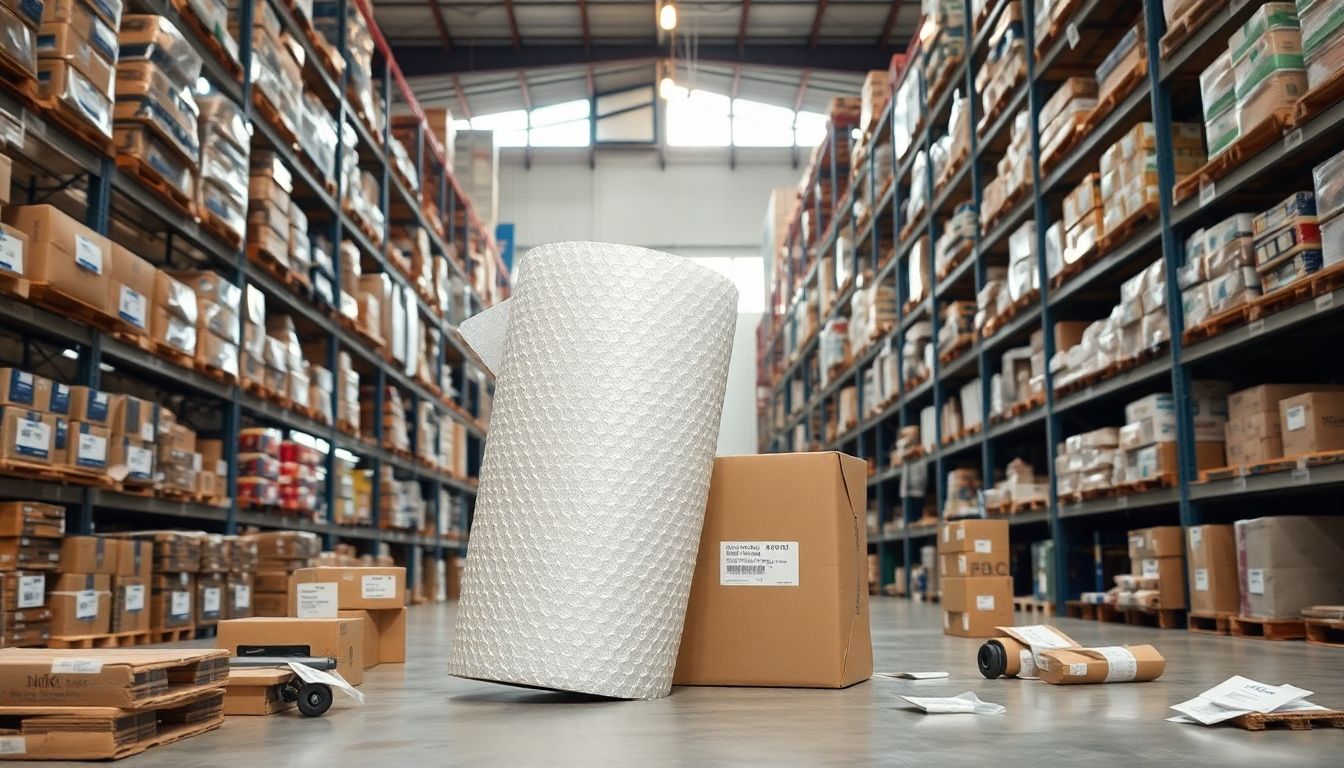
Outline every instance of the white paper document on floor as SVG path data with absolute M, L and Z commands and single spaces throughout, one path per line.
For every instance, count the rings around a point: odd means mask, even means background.
M 353 687 L 338 673 L 334 671 L 326 671 L 313 668 L 297 662 L 289 662 L 288 666 L 303 682 L 325 684 L 337 689 L 362 704 L 364 700 L 364 694 Z
M 874 677 L 893 679 L 917 680 L 943 679 L 948 677 L 948 672 L 933 671 L 928 672 L 904 672 L 882 673 L 875 673 Z
M 923 697 L 901 696 L 900 698 L 927 714 L 1002 714 L 1006 712 L 1006 708 L 1002 705 L 981 701 L 974 692 L 967 692 L 951 697 Z
M 1266 684 L 1240 676 L 1235 676 L 1192 699 L 1172 706 L 1180 714 L 1167 719 L 1171 722 L 1211 725 L 1253 712 L 1262 714 L 1316 710 L 1326 709 L 1304 700 L 1314 693 L 1289 684 L 1277 685 Z

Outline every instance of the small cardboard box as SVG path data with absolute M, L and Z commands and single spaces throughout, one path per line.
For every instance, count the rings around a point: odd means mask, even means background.
M 135 438 L 113 433 L 109 441 L 108 456 L 108 474 L 117 480 L 129 480 L 145 483 L 152 482 L 154 477 L 154 450 L 152 444 Z
M 9 208 L 4 211 L 5 221 L 29 235 L 26 272 L 30 281 L 48 283 L 51 290 L 64 295 L 102 314 L 106 314 L 111 252 L 110 241 L 53 206 L 44 204 Z
M 110 632 L 115 633 L 144 632 L 150 630 L 150 590 L 147 577 L 124 575 L 112 576 L 112 610 Z
M 1010 599 L 1006 605 L 993 611 L 959 612 L 946 611 L 943 615 L 943 631 L 945 635 L 974 638 L 985 638 L 994 637 L 1000 634 L 997 627 L 1013 624 L 1013 607 Z
M 18 368 L 4 367 L 0 369 L 0 405 L 46 412 L 52 412 L 51 403 L 53 382 L 46 378 Z M 68 410 L 68 406 L 60 412 Z
M 55 418 L 39 411 L 0 405 L 0 459 L 13 459 L 38 464 L 50 464 L 55 450 Z
M 1331 516 L 1294 516 L 1284 515 L 1236 521 L 1235 526 L 1242 615 L 1251 617 L 1300 619 L 1302 608 L 1314 605 L 1344 605 L 1344 518 Z
M 1072 648 L 1044 650 L 1038 654 L 1038 676 L 1042 681 L 1056 685 L 1087 684 L 1114 682 L 1144 682 L 1158 679 L 1165 669 L 1165 660 L 1156 649 L 1148 645 L 1096 648 Z
M 1135 574 L 1139 574 L 1137 562 L 1145 558 L 1155 558 L 1179 556 L 1183 554 L 1182 544 L 1183 532 L 1181 526 L 1160 526 L 1129 531 L 1129 555 Z
M 70 406 L 68 414 L 71 421 L 96 424 L 102 426 L 107 426 L 110 418 L 112 397 L 108 393 L 82 386 L 71 386 L 70 390 Z
M 685 685 L 738 685 L 842 688 L 870 678 L 873 670 L 869 623 L 866 528 L 867 472 L 865 461 L 836 452 L 722 457 L 715 461 L 698 555 L 673 683 Z
M 29 501 L 0 502 L 0 537 L 44 537 L 59 538 L 63 536 L 65 531 L 65 511 L 63 507 Z
M 68 444 L 65 462 L 69 466 L 85 470 L 90 470 L 100 474 L 107 470 L 109 454 L 110 431 L 106 427 L 86 423 L 70 422 L 68 428 Z
M 1243 420 L 1256 415 L 1272 413 L 1276 422 L 1279 418 L 1279 401 L 1311 391 L 1328 391 L 1344 389 L 1340 386 L 1315 384 L 1263 384 L 1231 393 L 1228 397 L 1229 420 L 1234 421 Z
M 16 276 L 21 277 L 26 276 L 26 261 L 25 257 L 28 239 L 26 234 L 6 224 L 0 223 L 0 272 L 11 277 Z
M 999 611 L 1005 605 L 1012 609 L 1013 591 L 1012 578 L 1008 576 L 990 576 L 972 577 L 944 576 L 940 579 L 941 589 L 941 598 L 944 610 L 951 613 L 987 613 Z
M 316 567 L 295 570 L 291 578 L 289 614 L 301 618 L 330 618 L 340 610 L 368 609 L 372 610 L 401 608 L 405 606 L 406 570 L 400 567 Z
M 1135 574 L 1146 580 L 1156 580 L 1156 589 L 1159 594 L 1157 607 L 1163 609 L 1179 609 L 1185 607 L 1185 579 L 1186 575 L 1184 557 L 1151 557 L 1142 559 L 1133 564 Z
M 1003 520 L 972 519 L 950 522 L 943 526 L 938 537 L 938 552 L 951 554 L 962 552 L 997 556 L 1005 561 L 1009 559 L 1008 540 L 1008 522 Z
M 1279 402 L 1281 425 L 1281 434 L 1284 456 L 1292 457 L 1310 453 L 1344 449 L 1344 392 L 1313 391 L 1283 399 Z
M 111 576 L 103 575 L 64 573 L 53 584 L 49 581 L 48 605 L 52 612 L 50 630 L 53 637 L 96 635 L 107 634 L 110 629 L 112 597 L 111 590 Z
M 285 647 L 307 656 L 330 657 L 337 659 L 337 672 L 353 686 L 363 683 L 364 657 L 364 629 L 361 618 L 338 618 L 325 619 L 271 618 L 234 619 L 222 621 L 218 624 L 217 646 L 227 650 L 234 656 L 258 655 L 265 648 Z
M 63 541 L 60 568 L 61 572 L 67 574 L 97 574 L 110 575 L 118 572 L 118 557 L 121 547 L 121 542 L 110 539 L 92 536 L 68 536 Z
M 128 325 L 141 332 L 148 333 L 150 320 L 149 308 L 153 300 L 156 268 L 147 261 L 121 245 L 112 243 L 111 274 L 107 304 L 108 309 Z
M 281 690 L 292 674 L 286 669 L 260 669 L 231 669 L 224 697 L 223 712 L 225 716 L 262 716 L 284 711 L 295 707 L 295 702 L 286 702 Z
M 341 610 L 338 615 L 343 618 L 359 618 L 365 620 L 365 669 L 370 668 L 381 663 L 404 663 L 406 655 L 406 609 L 405 607 L 397 609 L 362 610 Z
M 1234 527 L 1230 525 L 1202 525 L 1189 527 L 1187 542 L 1190 607 L 1192 611 L 1236 614 L 1240 609 L 1240 592 Z

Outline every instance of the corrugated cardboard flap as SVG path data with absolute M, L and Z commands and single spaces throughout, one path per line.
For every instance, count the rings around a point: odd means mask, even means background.
M 856 631 L 868 632 L 868 599 L 866 579 L 867 568 L 866 515 L 867 491 L 867 462 L 838 452 L 832 452 L 836 458 L 843 491 L 852 518 L 853 546 L 851 553 L 853 558 L 848 572 L 852 572 L 855 579 L 855 590 L 846 642 L 845 656 L 841 668 L 841 680 L 847 684 L 870 678 L 872 673 L 871 637 L 859 638 L 860 646 L 856 649 Z

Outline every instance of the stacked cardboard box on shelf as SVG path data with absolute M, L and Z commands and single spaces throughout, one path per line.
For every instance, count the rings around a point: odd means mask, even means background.
M 108 459 L 109 474 L 123 482 L 142 486 L 152 484 L 155 478 L 155 444 L 157 440 L 156 418 L 158 406 L 151 402 L 125 394 L 111 395 L 110 437 Z
M 177 421 L 175 414 L 161 406 L 158 410 L 158 453 L 156 461 L 161 491 L 170 491 L 172 495 L 194 497 L 198 491 L 200 473 L 213 470 L 201 467 L 200 455 L 196 450 L 196 432 Z
M 1182 546 L 1183 532 L 1181 526 L 1159 526 L 1129 532 L 1129 552 L 1131 571 L 1130 577 L 1117 576 L 1117 583 L 1120 588 L 1116 603 L 1117 607 L 1129 607 L 1150 610 L 1184 609 L 1186 605 L 1185 593 L 1186 571 Z
M 40 37 L 46 40 L 36 46 L 36 67 L 40 97 L 45 101 L 58 103 L 61 113 L 86 130 L 110 139 L 113 135 L 113 86 L 115 78 L 112 68 L 118 57 L 116 37 L 120 22 L 120 8 L 112 15 L 75 0 L 56 0 L 39 9 L 42 24 Z M 16 47 L 26 49 L 24 59 L 33 53 L 32 43 L 34 38 L 30 33 L 17 39 L 26 42 Z M 25 27 L 14 25 L 14 35 Z
M 1283 438 L 1284 429 L 1280 408 L 1281 402 L 1312 391 L 1323 393 L 1342 391 L 1344 387 L 1316 384 L 1264 384 L 1230 393 L 1227 400 L 1228 419 L 1225 431 L 1227 461 L 1229 465 L 1248 465 L 1276 460 L 1286 455 Z M 1299 429 L 1306 427 L 1304 418 Z M 1295 418 L 1295 426 L 1300 422 Z
M 226 537 L 228 541 L 229 568 L 227 576 L 227 586 L 224 609 L 227 618 L 232 619 L 250 617 L 253 613 L 253 596 L 254 579 L 258 566 L 258 547 L 255 539 L 243 536 Z
M 254 616 L 263 617 L 277 617 L 286 616 L 288 612 L 288 596 L 290 575 L 298 569 L 310 567 L 321 550 L 321 544 L 316 534 L 310 532 L 292 531 L 273 531 L 246 535 L 241 537 L 255 543 L 257 554 L 257 569 L 254 581 L 252 599 Z
M 1174 398 L 1168 393 L 1157 393 L 1129 403 L 1125 407 L 1126 424 L 1119 430 L 1119 446 L 1125 453 L 1124 482 L 1165 479 L 1173 482 L 1177 472 L 1176 409 Z M 1201 470 L 1225 466 L 1224 436 L 1227 419 L 1227 393 L 1230 388 L 1225 382 L 1197 381 L 1192 383 L 1190 396 L 1195 405 L 1194 427 L 1196 467 Z
M 239 372 L 238 363 L 241 326 L 239 316 L 242 309 L 243 290 L 214 271 L 175 272 L 171 277 L 192 289 L 196 297 L 197 311 L 197 325 L 195 357 L 198 364 L 236 378 Z
M 1311 190 L 1295 193 L 1277 205 L 1252 218 L 1251 230 L 1254 237 L 1255 265 L 1259 278 L 1261 292 L 1267 296 L 1286 289 L 1323 268 L 1322 240 L 1315 195 Z
M 1326 452 L 1344 451 L 1344 393 L 1336 387 L 1326 386 L 1313 386 L 1310 391 L 1284 398 L 1279 401 L 1279 410 L 1283 451 L 1285 456 L 1294 457 Z
M 1104 151 L 1100 159 L 1100 198 L 1103 211 L 1102 236 L 1114 236 L 1129 223 L 1155 210 L 1158 203 L 1156 135 L 1154 124 L 1150 122 L 1139 122 L 1118 141 Z M 1174 123 L 1171 127 L 1172 148 L 1177 182 L 1197 170 L 1206 162 L 1201 129 L 1198 124 Z
M 1194 327 L 1223 312 L 1244 306 L 1261 296 L 1261 281 L 1256 269 L 1255 243 L 1252 214 L 1236 214 L 1210 227 L 1198 229 L 1186 239 L 1186 264 L 1177 276 L 1182 289 L 1183 314 L 1187 328 Z
M 1119 430 L 1113 427 L 1106 427 L 1070 436 L 1057 447 L 1055 465 L 1056 491 L 1060 499 L 1069 499 L 1085 492 L 1109 489 L 1115 486 L 1117 470 L 1123 478 L 1125 459 L 1123 452 L 1119 451 Z
M 153 544 L 152 569 L 149 581 L 150 619 L 149 630 L 156 634 L 194 628 L 195 576 L 200 564 L 200 539 L 197 533 L 177 531 L 142 531 L 117 535 L 135 540 L 141 540 Z
M 944 612 L 943 630 L 945 634 L 966 637 L 994 637 L 996 627 L 1013 624 L 1013 582 L 1009 572 L 1008 521 L 973 519 L 946 523 L 940 529 L 937 543 L 940 564 L 942 601 Z
M 50 636 L 51 608 L 47 604 L 46 591 L 48 580 L 55 582 L 65 527 L 65 510 L 60 507 L 28 501 L 0 502 L 0 647 L 43 645 Z
M 1191 612 L 1237 614 L 1240 608 L 1240 596 L 1237 563 L 1237 552 L 1233 525 L 1200 525 L 1188 528 L 1187 556 L 1189 561 L 1189 575 L 1188 582 Z
M 225 611 L 225 596 L 227 592 L 227 573 L 230 566 L 228 546 L 224 536 L 217 534 L 203 534 L 197 534 L 200 551 L 200 559 L 196 577 L 194 605 L 195 623 L 197 627 L 213 627 L 227 615 Z
M 50 295 L 47 300 L 78 307 L 80 311 L 112 319 L 118 316 L 106 306 L 111 287 L 112 246 L 109 240 L 52 205 L 42 205 L 7 206 L 2 210 L 5 223 L 26 236 L 24 276 L 34 284 L 45 284 L 44 290 Z
M 250 155 L 250 169 L 247 241 L 249 246 L 272 259 L 286 271 L 291 267 L 289 255 L 290 213 L 292 206 L 293 180 L 291 172 L 277 153 L 269 151 L 257 151 Z
M 233 234 L 241 241 L 246 236 L 249 193 L 249 162 L 250 140 L 246 118 L 239 106 L 223 95 L 213 94 L 196 99 L 199 110 L 198 130 L 200 145 L 200 170 L 194 198 L 198 210 L 204 219 L 213 220 L 221 228 Z
M 118 569 L 117 561 L 120 550 L 117 542 L 93 536 L 67 536 L 62 543 L 59 574 L 53 582 L 48 583 L 48 602 L 52 610 L 51 633 L 52 638 L 70 638 L 107 635 L 110 631 L 112 610 L 112 576 Z
M 1300 619 L 1302 609 L 1310 606 L 1344 604 L 1344 519 L 1326 516 L 1285 516 L 1238 520 L 1235 524 L 1236 548 L 1240 590 L 1240 612 L 1242 616 L 1271 619 Z
M 1071 147 L 1083 124 L 1097 104 L 1097 81 L 1089 77 L 1070 77 L 1064 81 L 1042 107 L 1038 120 L 1041 127 L 1040 148 L 1040 165 L 1046 169 L 1063 158 L 1063 152 Z
M 110 630 L 112 634 L 140 633 L 149 631 L 151 627 L 150 583 L 153 577 L 154 542 L 138 539 L 109 538 L 106 543 L 117 548 L 116 570 L 111 579 L 112 607 Z

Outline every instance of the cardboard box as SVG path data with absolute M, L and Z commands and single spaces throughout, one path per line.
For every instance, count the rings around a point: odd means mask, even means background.
M 1151 645 L 1097 648 L 1075 648 L 1044 650 L 1038 654 L 1038 677 L 1045 682 L 1058 685 L 1089 684 L 1112 682 L 1144 682 L 1157 679 L 1165 671 L 1165 659 Z
M 108 294 L 111 245 L 108 239 L 51 205 L 32 205 L 7 208 L 4 212 L 5 222 L 28 234 L 27 265 L 26 272 L 30 281 L 47 283 L 51 289 L 103 314 L 107 314 L 105 306 Z
M 836 452 L 722 457 L 715 464 L 673 684 L 783 686 L 842 688 L 872 677 L 872 661 L 866 569 L 866 462 Z
M 1010 564 L 1006 553 L 988 553 L 961 552 L 939 554 L 939 573 L 945 576 L 975 577 L 992 576 L 1011 576 Z
M 65 509 L 58 506 L 29 501 L 0 502 L 0 537 L 42 537 L 59 538 L 65 535 Z
M 1230 421 L 1236 421 L 1258 414 L 1273 414 L 1278 419 L 1280 401 L 1294 396 L 1313 391 L 1333 391 L 1344 390 L 1343 386 L 1315 384 L 1263 384 L 1234 392 L 1228 395 L 1228 412 Z
M 1008 522 L 1003 520 L 970 519 L 966 520 L 950 522 L 942 527 L 938 540 L 938 552 L 950 554 L 964 552 L 1000 556 L 1006 561 L 1009 556 L 1008 543 Z
M 106 307 L 126 324 L 142 332 L 148 332 L 150 320 L 149 308 L 153 299 L 156 267 L 121 245 L 113 243 L 111 249 L 111 272 Z
M 6 224 L 0 223 L 0 272 L 12 276 L 26 276 L 26 269 L 27 235 L 20 231 Z
M 1285 516 L 1238 520 L 1235 527 L 1242 615 L 1261 618 L 1300 618 L 1302 608 L 1315 605 L 1344 605 L 1344 517 L 1324 516 Z
M 156 573 L 151 580 L 151 627 L 156 630 L 194 626 L 194 575 L 187 573 Z
M 1344 392 L 1334 391 L 1312 391 L 1283 399 L 1279 403 L 1281 425 L 1281 434 L 1284 456 L 1292 457 L 1315 452 L 1331 451 L 1344 449 Z
M 1001 634 L 997 627 L 1013 624 L 1013 607 L 1010 599 L 1005 607 L 993 611 L 961 612 L 946 611 L 943 615 L 943 631 L 946 635 L 962 637 L 979 638 L 994 637 Z
M 341 610 L 338 617 L 363 619 L 365 623 L 365 657 L 364 661 L 366 669 L 382 663 L 404 663 L 406 655 L 406 607 L 395 609 L 363 610 Z
M 0 571 L 7 571 L 16 569 L 46 571 L 56 571 L 60 560 L 60 540 L 49 538 L 15 537 L 0 537 Z
M 50 589 L 46 602 L 52 611 L 50 630 L 52 637 L 81 636 L 107 634 L 110 629 L 112 596 L 111 591 L 111 577 L 107 575 L 64 573 L 54 581 L 54 586 L 49 582 Z
M 1148 528 L 1129 531 L 1129 558 L 1133 564 L 1145 558 L 1178 557 L 1183 555 L 1183 529 L 1179 526 L 1159 526 Z
M 9 406 L 0 406 L 0 459 L 9 459 L 38 464 L 50 464 L 55 450 L 55 417 L 33 410 L 27 410 Z
M 291 578 L 289 614 L 301 618 L 330 618 L 340 610 L 369 609 L 392 609 L 405 607 L 406 576 L 404 568 L 342 567 L 318 567 L 295 570 Z
M 309 656 L 332 657 L 337 659 L 337 672 L 352 685 L 360 685 L 363 681 L 364 659 L 364 634 L 363 619 L 349 618 L 309 619 L 289 618 L 249 618 L 220 621 L 218 627 L 217 646 L 227 650 L 234 656 L 257 655 L 260 650 L 268 647 L 285 646 Z
M 67 413 L 72 421 L 89 423 L 105 426 L 109 423 L 111 408 L 111 397 L 108 393 L 82 386 L 71 386 L 69 390 L 70 394 L 70 407 Z
M 223 710 L 224 716 L 262 716 L 284 711 L 295 707 L 295 702 L 286 702 L 282 693 L 282 688 L 292 675 L 287 669 L 231 669 L 225 692 Z
M 137 649 L 129 653 L 107 654 L 96 671 L 88 664 L 62 664 L 89 657 L 88 650 L 11 649 L 0 655 L 0 706 L 18 706 L 103 707 L 143 711 L 165 701 L 172 703 L 191 699 L 193 693 L 219 687 L 228 675 L 228 654 L 212 649 Z M 35 692 L 30 681 L 36 682 L 41 691 Z M 192 681 L 186 684 L 170 684 L 176 680 Z M 29 736 L 30 745 L 36 738 Z M 103 757 L 113 757 L 111 751 Z
M 67 24 L 49 23 L 43 25 L 37 40 L 37 53 L 39 58 L 50 58 L 61 59 L 84 76 L 100 93 L 109 98 L 113 96 L 115 73 L 113 66 L 75 27 Z
M 1186 606 L 1186 573 L 1184 557 L 1146 557 L 1133 563 L 1134 574 L 1145 580 L 1153 580 L 1156 584 L 1155 589 L 1158 593 L 1157 607 L 1161 609 L 1180 609 Z
M 1237 559 L 1234 529 L 1232 525 L 1201 525 L 1188 528 L 1189 591 L 1192 611 L 1204 612 L 1237 613 L 1239 609 L 1239 590 L 1237 576 Z
M 72 421 L 68 425 L 67 452 L 64 460 L 68 466 L 101 474 L 105 473 L 108 466 L 110 432 L 106 427 Z
M 112 609 L 110 627 L 112 633 L 144 632 L 149 631 L 151 615 L 149 577 L 124 575 L 112 576 Z
M 249 573 L 229 573 L 227 579 L 226 607 L 227 613 L 227 618 L 247 618 L 253 616 L 253 576 Z
M 0 405 L 52 413 L 53 382 L 46 378 L 18 368 L 5 367 L 0 369 Z M 56 410 L 60 413 L 68 413 L 68 386 L 65 390 L 67 399 L 64 405 Z
M 60 566 L 61 573 L 70 574 L 97 574 L 110 575 L 118 572 L 118 555 L 121 549 L 120 542 L 95 536 L 70 536 L 63 539 Z
M 949 613 L 994 613 L 1000 611 L 1006 604 L 1011 612 L 1013 596 L 1013 583 L 1011 576 L 964 577 L 945 576 L 941 578 L 941 599 L 944 610 Z

